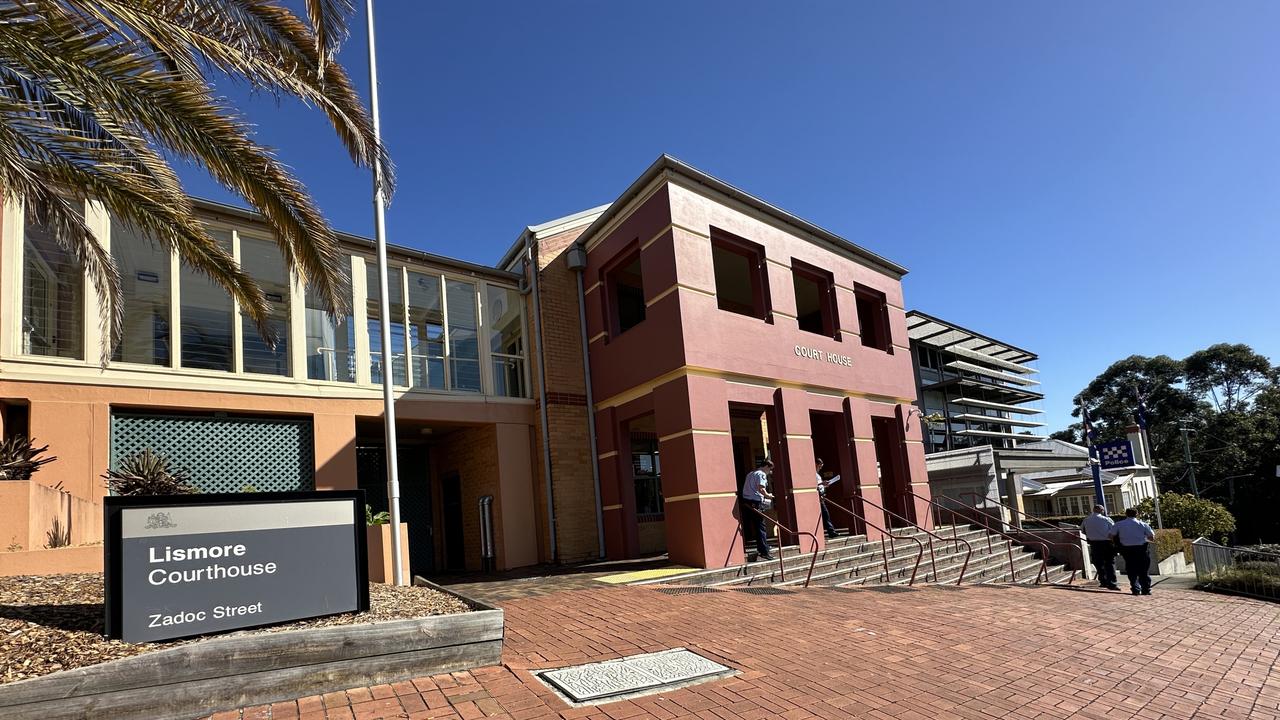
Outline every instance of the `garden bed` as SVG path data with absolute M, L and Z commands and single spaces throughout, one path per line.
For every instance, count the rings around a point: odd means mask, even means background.
M 103 638 L 103 576 L 97 573 L 63 575 L 0 577 L 0 685 L 11 682 L 196 642 L 200 638 L 156 643 L 130 643 Z M 349 613 L 287 623 L 233 634 L 271 633 L 297 629 L 415 618 L 466 612 L 473 609 L 458 597 L 426 587 L 399 587 L 370 583 L 370 611 L 363 613 Z
M 145 717 L 154 720 L 194 718 L 222 710 L 494 664 L 500 661 L 503 632 L 503 612 L 434 586 L 400 587 L 371 584 L 371 610 L 199 638 L 162 643 L 135 644 L 103 639 L 102 577 L 96 573 L 64 576 L 28 576 L 0 579 L 0 661 L 5 682 L 0 685 L 0 718 L 52 720 L 92 717 L 105 720 Z

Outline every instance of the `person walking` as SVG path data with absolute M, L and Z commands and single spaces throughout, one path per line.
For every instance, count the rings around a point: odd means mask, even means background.
M 765 505 L 766 501 L 772 506 L 773 495 L 768 488 L 768 481 L 773 469 L 773 463 L 766 458 L 761 460 L 756 469 L 746 476 L 741 492 L 741 511 L 745 534 L 749 526 L 756 540 L 757 552 L 757 560 L 773 560 L 768 543 L 764 519 L 758 514 L 767 509 Z
M 1115 524 L 1107 514 L 1104 505 L 1094 505 L 1093 514 L 1086 517 L 1081 524 L 1081 530 L 1085 536 L 1090 550 L 1091 564 L 1095 567 L 1099 586 L 1113 590 L 1118 590 L 1114 558 L 1116 552 L 1111 533 Z
M 1136 508 L 1128 508 L 1124 519 L 1116 523 L 1111 531 L 1110 536 L 1118 542 L 1120 553 L 1124 560 L 1126 573 L 1130 583 L 1132 595 L 1151 595 L 1151 580 L 1149 572 L 1149 555 L 1148 544 L 1154 540 L 1154 532 L 1148 524 L 1137 519 Z
M 831 519 L 828 507 L 825 501 L 825 495 L 828 483 L 823 477 L 822 472 L 824 465 L 824 461 L 820 458 L 816 458 L 815 462 L 816 466 L 816 486 L 819 499 L 819 504 L 822 522 L 827 539 L 838 537 L 838 532 Z

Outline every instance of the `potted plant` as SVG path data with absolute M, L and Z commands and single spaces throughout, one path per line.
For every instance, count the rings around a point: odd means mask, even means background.
M 384 511 L 375 514 L 370 506 L 366 504 L 367 545 L 369 580 L 373 582 L 389 583 L 393 581 L 392 538 L 389 512 Z M 400 543 L 402 552 L 401 563 L 404 578 L 410 578 L 408 543 L 408 525 L 403 522 L 399 524 Z

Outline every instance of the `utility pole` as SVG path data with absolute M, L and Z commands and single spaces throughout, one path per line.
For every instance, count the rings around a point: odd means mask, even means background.
M 1184 448 L 1184 459 L 1187 466 L 1192 493 L 1196 498 L 1200 497 L 1197 485 L 1195 474 L 1194 464 L 1191 458 L 1191 454 L 1188 437 L 1189 429 L 1181 426 L 1180 430 Z

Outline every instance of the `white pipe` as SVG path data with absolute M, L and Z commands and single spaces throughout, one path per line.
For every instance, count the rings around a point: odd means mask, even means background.
M 391 349 L 386 239 L 385 234 L 385 208 L 382 165 L 375 149 L 373 160 L 373 185 L 377 255 L 379 270 L 379 291 L 381 330 L 384 418 L 386 445 L 387 489 L 390 519 L 393 572 L 393 584 L 397 586 L 405 585 L 402 566 L 403 548 L 401 548 L 398 465 L 393 386 L 393 360 Z M 373 0 L 366 0 L 371 117 L 375 141 L 381 146 L 378 97 Z
M 595 506 L 598 541 L 598 556 L 603 559 L 606 555 L 601 488 L 598 464 L 598 455 L 596 429 L 586 321 L 583 269 L 575 269 L 579 309 L 579 317 L 585 384 L 585 393 L 588 418 L 588 429 L 590 460 L 596 501 Z

